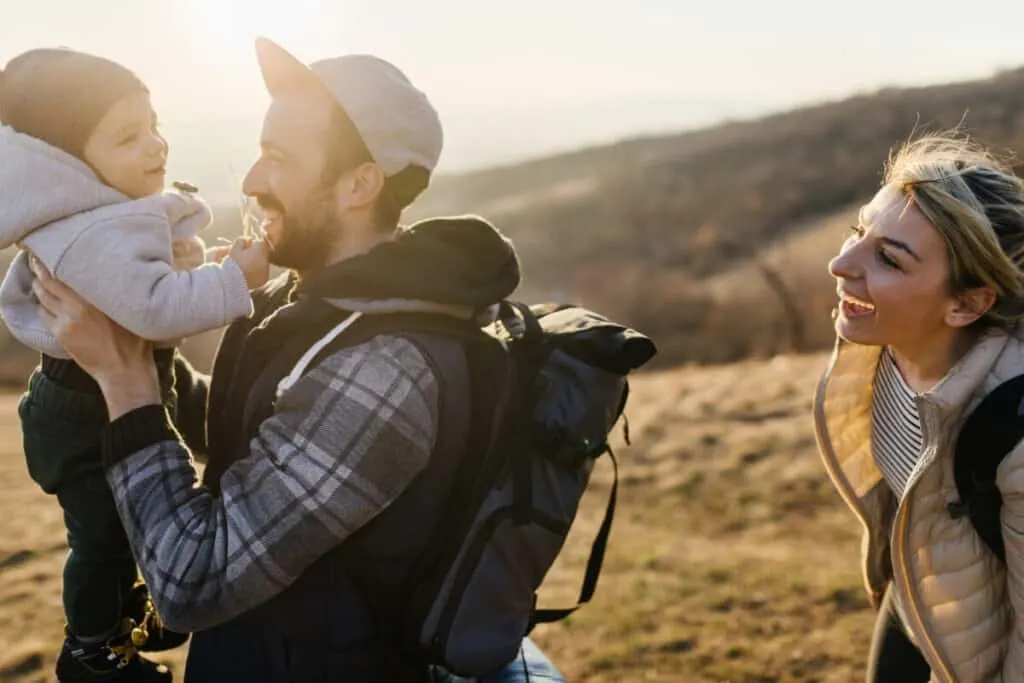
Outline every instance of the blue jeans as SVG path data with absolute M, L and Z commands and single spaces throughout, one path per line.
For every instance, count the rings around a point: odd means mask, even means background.
M 528 638 L 523 641 L 520 652 L 516 659 L 502 669 L 483 678 L 469 679 L 442 672 L 434 672 L 434 681 L 438 683 L 497 683 L 565 683 L 565 678 L 541 650 Z

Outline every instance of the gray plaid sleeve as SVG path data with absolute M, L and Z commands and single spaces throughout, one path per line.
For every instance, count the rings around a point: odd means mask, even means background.
M 295 580 L 307 567 L 385 509 L 425 467 L 435 441 L 438 418 L 438 383 L 427 361 L 414 344 L 400 337 L 379 337 L 367 343 L 337 352 L 303 377 L 278 402 L 274 414 L 260 426 L 249 456 L 234 463 L 222 476 L 220 498 L 200 486 L 187 449 L 179 442 L 165 440 L 151 445 L 108 468 L 107 476 L 129 539 L 160 614 L 170 628 L 183 631 L 201 630 L 222 623 L 274 596 Z

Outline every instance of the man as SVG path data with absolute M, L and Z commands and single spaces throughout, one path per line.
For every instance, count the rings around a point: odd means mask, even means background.
M 398 629 L 404 591 L 437 521 L 469 436 L 468 416 L 453 414 L 446 394 L 472 389 L 467 364 L 458 342 L 437 336 L 430 352 L 407 335 L 381 333 L 324 352 L 305 373 L 282 384 L 303 353 L 354 311 L 369 319 L 390 312 L 442 314 L 469 324 L 519 285 L 519 265 L 512 245 L 487 223 L 473 218 L 430 220 L 407 230 L 396 230 L 401 211 L 425 189 L 442 149 L 442 127 L 433 107 L 396 67 L 371 56 L 345 56 L 305 66 L 273 42 L 257 42 L 258 61 L 272 100 L 264 122 L 260 157 L 246 177 L 243 188 L 266 212 L 265 239 L 271 262 L 291 270 L 254 293 L 255 315 L 228 328 L 221 343 L 208 391 L 182 360 L 177 365 L 181 388 L 178 432 L 161 406 L 149 345 L 118 327 L 43 272 L 35 289 L 59 340 L 103 390 L 111 422 L 103 439 L 106 473 L 129 538 L 160 615 L 170 628 L 193 633 L 186 680 L 400 682 L 430 680 L 426 668 L 404 653 Z M 461 358 L 463 372 L 440 377 L 432 353 L 446 344 Z M 201 487 L 185 444 L 209 459 Z

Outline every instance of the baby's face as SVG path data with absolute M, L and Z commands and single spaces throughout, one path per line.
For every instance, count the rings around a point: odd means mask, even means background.
M 149 95 L 145 93 L 137 93 L 121 99 L 109 110 L 97 126 L 85 146 L 84 158 L 99 174 L 104 182 L 131 198 L 139 198 L 159 193 L 164 189 L 168 146 L 158 130 L 156 116 L 152 108 Z

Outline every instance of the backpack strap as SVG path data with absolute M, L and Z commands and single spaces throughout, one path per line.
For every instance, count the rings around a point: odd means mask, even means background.
M 279 381 L 276 390 L 275 398 L 280 399 L 281 395 L 291 388 L 302 376 L 315 359 L 346 330 L 359 320 L 363 314 L 359 312 L 354 312 L 336 325 L 315 343 L 303 354 L 289 373 Z
M 566 618 L 592 599 L 595 592 L 612 526 L 617 500 L 618 476 L 618 465 L 613 451 L 609 446 L 606 450 L 613 465 L 613 481 L 603 521 L 592 545 L 591 553 L 587 563 L 579 599 L 577 605 L 571 608 L 553 609 L 534 609 L 530 630 L 537 624 L 553 623 Z
M 373 314 L 355 312 L 348 315 L 308 348 L 291 370 L 278 384 L 277 397 L 293 386 L 304 374 L 334 353 L 344 348 L 356 346 L 383 334 L 393 334 L 397 336 L 406 336 L 417 333 L 438 335 L 466 342 L 482 340 L 484 333 L 473 321 L 460 319 L 437 313 L 404 312 Z
M 959 500 L 948 504 L 949 515 L 955 519 L 969 517 L 976 531 L 984 543 L 999 560 L 1005 563 L 1005 550 L 1001 527 L 1000 515 L 1002 496 L 996 484 L 996 472 L 1003 459 L 1014 449 L 1024 436 L 1024 374 L 1004 382 L 985 397 L 966 420 L 957 439 L 954 460 L 954 474 Z

